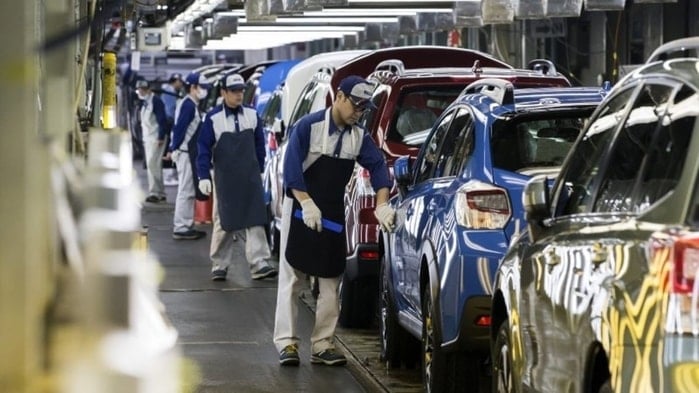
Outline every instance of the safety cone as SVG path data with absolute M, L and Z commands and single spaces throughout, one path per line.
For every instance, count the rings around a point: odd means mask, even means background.
M 213 204 L 212 199 L 210 196 L 206 201 L 195 200 L 194 209 L 194 222 L 197 224 L 208 224 L 212 223 L 212 212 Z

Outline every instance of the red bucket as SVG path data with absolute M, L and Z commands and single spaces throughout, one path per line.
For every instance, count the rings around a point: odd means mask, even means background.
M 194 220 L 195 224 L 207 224 L 212 223 L 212 213 L 213 205 L 212 198 L 209 198 L 205 201 L 195 200 L 194 209 Z

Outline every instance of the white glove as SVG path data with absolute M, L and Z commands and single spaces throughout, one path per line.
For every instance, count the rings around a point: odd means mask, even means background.
M 312 199 L 308 198 L 300 202 L 302 209 L 302 214 L 305 225 L 314 230 L 321 232 L 322 230 L 321 212 Z
M 394 227 L 395 211 L 386 203 L 382 203 L 377 206 L 375 210 L 374 214 L 378 221 L 382 229 L 389 232 L 393 231 Z
M 212 185 L 211 180 L 207 179 L 200 179 L 198 185 L 198 187 L 202 194 L 207 195 L 207 196 L 211 194 L 212 189 Z

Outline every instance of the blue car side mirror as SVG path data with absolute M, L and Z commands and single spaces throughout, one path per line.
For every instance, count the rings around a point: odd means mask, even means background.
M 401 156 L 395 160 L 393 168 L 394 170 L 394 175 L 397 185 L 401 187 L 405 187 L 409 184 L 411 177 L 410 165 L 410 161 L 408 156 Z

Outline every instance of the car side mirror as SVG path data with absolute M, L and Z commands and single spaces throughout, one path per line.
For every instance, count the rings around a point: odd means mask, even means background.
M 543 220 L 550 217 L 550 203 L 549 192 L 550 194 L 549 178 L 545 175 L 534 176 L 526 185 L 523 194 L 523 204 L 529 232 L 532 242 L 535 241 L 541 231 Z
M 408 156 L 401 156 L 395 160 L 393 167 L 394 177 L 400 193 L 402 197 L 406 192 L 411 179 L 410 161 Z

